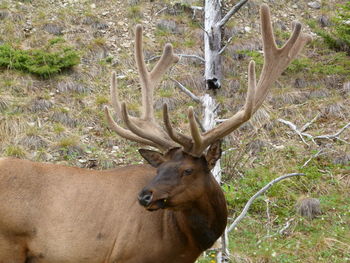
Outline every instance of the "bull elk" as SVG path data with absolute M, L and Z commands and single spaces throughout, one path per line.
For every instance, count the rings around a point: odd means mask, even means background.
M 136 26 L 135 56 L 142 88 L 142 102 L 143 112 L 141 118 L 128 116 L 126 103 L 120 103 L 117 97 L 115 74 L 112 75 L 111 90 L 113 108 L 126 127 L 124 128 L 114 121 L 107 107 L 105 111 L 109 126 L 119 135 L 129 140 L 158 148 L 162 152 L 140 149 L 140 153 L 150 165 L 132 165 L 104 171 L 98 171 L 8 158 L 0 160 L 0 263 L 152 263 L 156 262 L 193 263 L 202 252 L 210 247 L 226 228 L 227 212 L 225 199 L 220 187 L 210 172 L 221 153 L 219 140 L 229 134 L 250 118 L 262 104 L 271 85 L 287 66 L 296 56 L 309 39 L 307 35 L 300 34 L 302 26 L 297 22 L 290 38 L 282 48 L 276 48 L 268 8 L 265 4 L 261 8 L 261 22 L 264 57 L 264 65 L 258 82 L 256 85 L 254 62 L 250 62 L 248 70 L 248 92 L 243 108 L 227 120 L 211 130 L 203 133 L 199 132 L 192 108 L 187 109 L 191 136 L 177 132 L 172 126 L 166 104 L 163 111 L 164 128 L 156 123 L 153 108 L 153 91 L 167 69 L 178 60 L 170 44 L 165 46 L 162 56 L 152 71 L 147 71 L 142 52 L 142 26 Z

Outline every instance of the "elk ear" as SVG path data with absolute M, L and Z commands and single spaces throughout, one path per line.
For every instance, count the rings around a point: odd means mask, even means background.
M 140 149 L 138 150 L 142 157 L 152 166 L 156 168 L 160 166 L 165 160 L 165 158 L 162 153 L 156 151 L 144 149 Z
M 221 148 L 221 140 L 219 140 L 211 144 L 211 145 L 208 150 L 205 157 L 208 164 L 210 170 L 214 167 L 217 161 L 218 160 L 220 159 L 222 151 Z

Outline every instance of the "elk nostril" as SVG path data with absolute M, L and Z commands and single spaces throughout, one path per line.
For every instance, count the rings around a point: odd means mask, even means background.
M 138 197 L 139 203 L 143 206 L 147 206 L 151 203 L 153 195 L 154 194 L 150 191 L 142 191 L 142 192 Z
M 148 205 L 151 201 L 152 197 L 152 195 L 146 195 L 143 197 L 143 201 L 145 201 Z

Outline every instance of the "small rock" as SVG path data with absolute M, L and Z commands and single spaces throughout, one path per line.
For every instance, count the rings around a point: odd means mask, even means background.
M 297 213 L 304 217 L 306 217 L 310 219 L 312 219 L 316 217 L 321 214 L 321 210 L 320 203 L 319 199 L 307 197 L 302 197 L 304 198 L 299 199 L 296 205 L 296 207 Z
M 293 4 L 292 7 L 294 9 L 298 9 L 298 6 L 295 4 Z
M 62 32 L 64 28 L 62 26 L 55 24 L 52 23 L 44 25 L 43 30 L 51 34 L 56 35 L 62 35 Z
M 305 88 L 307 84 L 305 80 L 303 79 L 297 78 L 296 80 L 295 78 L 294 87 L 299 89 L 304 88 Z
M 174 33 L 179 33 L 179 29 L 175 21 L 171 20 L 166 20 L 162 19 L 157 23 L 157 27 L 160 29 L 168 31 Z
M 287 27 L 283 21 L 279 20 L 278 20 L 274 23 L 274 27 L 278 30 L 283 31 L 287 30 Z
M 320 9 L 321 8 L 321 4 L 319 2 L 315 1 L 313 2 L 309 2 L 307 5 L 311 8 L 316 9 Z
M 314 98 L 324 98 L 328 96 L 329 96 L 329 92 L 327 90 L 321 89 L 318 89 L 311 91 L 309 95 L 309 98 L 313 99 Z
M 96 3 L 95 5 L 94 3 L 89 6 L 93 9 L 97 8 L 96 7 Z
M 350 94 L 350 81 L 346 82 L 343 84 L 343 92 L 346 94 Z
M 331 23 L 328 17 L 324 15 L 320 15 L 322 16 L 318 17 L 318 23 L 319 23 L 321 27 L 326 27 L 331 25 Z
M 345 153 L 341 155 L 334 158 L 333 160 L 333 164 L 348 165 L 350 164 L 350 154 L 347 154 Z
M 247 26 L 245 27 L 244 28 L 245 32 L 249 33 L 251 30 L 251 28 Z
M 7 11 L 0 10 L 0 20 L 2 20 L 6 18 L 9 14 Z

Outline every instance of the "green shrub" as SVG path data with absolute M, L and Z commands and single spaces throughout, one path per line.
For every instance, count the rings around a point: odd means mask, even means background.
M 68 69 L 79 63 L 80 59 L 76 51 L 71 48 L 66 47 L 62 47 L 56 51 L 50 53 L 50 47 L 55 43 L 50 43 L 50 45 L 47 49 L 25 50 L 16 49 L 7 44 L 0 45 L 0 68 L 8 68 L 30 73 L 45 78 L 47 78 L 55 74 L 59 73 L 63 70 Z
M 340 6 L 337 16 L 333 17 L 332 21 L 334 25 L 327 31 L 323 29 L 315 29 L 316 33 L 323 38 L 324 42 L 328 45 L 328 47 L 337 51 L 346 51 L 350 56 L 350 27 L 349 23 L 350 19 L 350 1 L 345 4 Z

